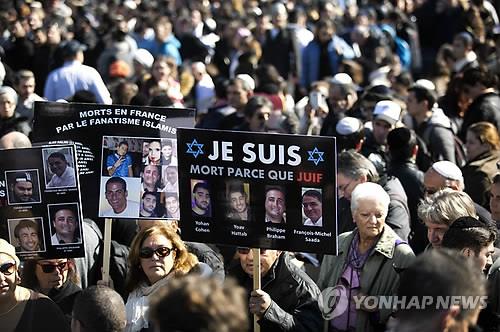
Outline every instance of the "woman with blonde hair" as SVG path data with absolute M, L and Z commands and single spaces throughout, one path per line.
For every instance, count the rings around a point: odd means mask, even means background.
M 498 171 L 497 165 L 500 160 L 500 138 L 496 127 L 491 122 L 479 122 L 470 126 L 467 131 L 465 144 L 467 151 L 467 162 L 462 169 L 465 187 L 465 192 L 469 194 L 473 201 L 486 208 L 489 208 L 489 193 L 493 178 Z
M 198 260 L 193 254 L 188 252 L 184 243 L 176 232 L 171 227 L 164 225 L 156 225 L 150 228 L 144 229 L 137 234 L 132 243 L 128 259 L 129 269 L 125 286 L 126 290 L 129 294 L 126 305 L 127 321 L 126 331 L 140 331 L 149 327 L 149 323 L 147 319 L 147 313 L 149 306 L 149 296 L 163 286 L 168 283 L 170 279 L 186 275 L 199 265 Z

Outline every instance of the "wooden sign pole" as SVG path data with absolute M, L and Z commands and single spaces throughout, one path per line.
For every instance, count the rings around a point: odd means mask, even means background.
M 105 219 L 104 242 L 103 260 L 102 273 L 102 279 L 105 284 L 109 284 L 110 278 L 110 270 L 111 238 L 112 220 L 111 218 L 107 218 Z
M 261 274 L 260 253 L 260 248 L 253 248 L 252 250 L 251 248 L 253 255 L 253 289 L 256 290 L 261 288 Z M 260 332 L 260 326 L 257 322 L 259 318 L 254 313 L 254 332 Z

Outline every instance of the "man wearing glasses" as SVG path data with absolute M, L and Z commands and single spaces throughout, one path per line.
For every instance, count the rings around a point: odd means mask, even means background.
M 65 207 L 58 210 L 53 214 L 52 221 L 53 228 L 55 231 L 51 238 L 52 245 L 58 245 L 74 243 L 80 243 L 81 241 L 78 229 L 78 219 L 75 212 L 70 207 Z
M 140 206 L 139 208 L 139 203 L 132 201 L 127 200 L 128 196 L 127 183 L 123 178 L 119 177 L 112 177 L 107 180 L 105 187 L 105 196 L 108 203 L 111 209 L 106 210 L 101 213 L 101 217 L 135 217 L 139 216 Z
M 19 266 L 20 262 L 15 253 L 15 248 L 6 241 L 0 238 L 0 325 L 2 331 L 60 331 L 64 332 L 69 331 L 69 327 L 65 317 L 57 305 L 44 295 L 18 285 L 19 275 Z M 30 319 L 20 319 L 23 317 L 30 317 Z

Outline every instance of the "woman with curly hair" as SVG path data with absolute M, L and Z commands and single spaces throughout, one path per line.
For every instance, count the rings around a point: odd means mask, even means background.
M 161 225 L 157 225 L 140 231 L 133 240 L 128 258 L 129 268 L 125 286 L 129 295 L 126 304 L 127 322 L 126 331 L 130 332 L 147 330 L 150 324 L 147 319 L 147 313 L 149 306 L 149 296 L 156 291 L 169 282 L 170 279 L 186 275 L 199 265 L 197 257 L 187 251 L 185 245 L 177 233 L 170 227 Z

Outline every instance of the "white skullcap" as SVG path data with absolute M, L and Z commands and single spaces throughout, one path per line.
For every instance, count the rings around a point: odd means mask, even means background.
M 455 164 L 449 161 L 438 161 L 433 164 L 432 167 L 436 172 L 447 179 L 459 181 L 463 184 L 463 177 L 462 172 L 459 167 Z
M 425 79 L 420 79 L 416 81 L 414 85 L 415 86 L 424 88 L 428 90 L 435 91 L 436 88 L 433 82 L 429 80 Z
M 154 60 L 153 56 L 149 51 L 145 49 L 140 48 L 134 51 L 134 60 L 141 64 L 142 65 L 147 68 L 151 68 L 153 64 Z
M 349 84 L 353 84 L 353 80 L 352 79 L 348 74 L 344 73 L 339 73 L 335 75 L 334 75 L 330 82 L 330 83 L 334 84 L 345 85 Z
M 245 82 L 252 91 L 255 89 L 255 82 L 253 78 L 250 75 L 246 74 L 239 74 L 235 77 Z
M 353 117 L 344 117 L 337 123 L 336 128 L 336 133 L 340 135 L 345 136 L 350 135 L 359 131 L 363 126 L 362 122 L 358 119 Z
M 380 119 L 385 121 L 392 125 L 394 125 L 400 120 L 401 108 L 398 103 L 388 100 L 384 100 L 378 102 L 375 106 L 373 113 L 375 119 Z

